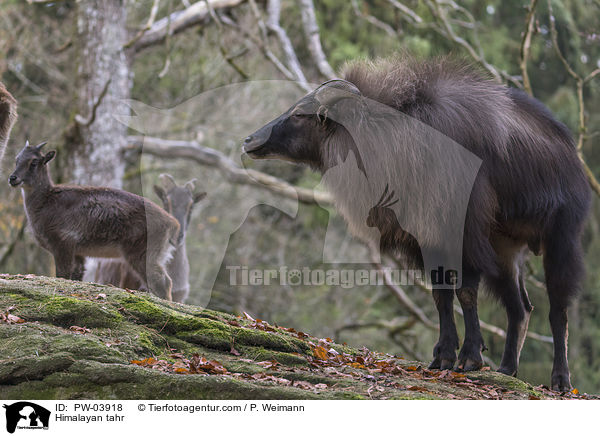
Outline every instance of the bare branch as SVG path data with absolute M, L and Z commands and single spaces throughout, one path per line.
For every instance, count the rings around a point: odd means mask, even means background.
M 502 82 L 504 80 L 511 83 L 518 88 L 522 88 L 523 86 L 519 80 L 504 71 L 496 69 L 494 66 L 487 62 L 484 56 L 480 53 L 465 39 L 456 34 L 447 15 L 447 11 L 441 7 L 441 2 L 438 0 L 428 0 L 426 2 L 433 16 L 443 25 L 440 31 L 436 26 L 434 29 L 453 42 L 464 48 L 471 57 L 491 74 L 498 82 Z
M 122 47 L 126 49 L 132 46 L 143 37 L 145 33 L 151 29 L 153 24 L 154 24 L 159 7 L 160 0 L 154 0 L 148 20 L 145 26 L 138 32 L 138 34 Z
M 246 80 L 251 77 L 235 62 L 235 58 L 245 53 L 245 51 L 240 52 L 236 55 L 230 55 L 223 41 L 222 31 L 223 25 L 221 20 L 207 0 L 205 0 L 211 17 L 215 24 L 217 29 L 217 36 L 219 44 L 219 48 L 222 55 L 225 60 L 242 78 Z
M 577 149 L 578 155 L 582 163 L 589 183 L 591 187 L 598 196 L 600 196 L 600 184 L 585 160 L 583 153 L 583 146 L 586 138 L 587 129 L 585 119 L 585 104 L 583 90 L 586 83 L 590 81 L 600 73 L 600 68 L 593 71 L 584 78 L 579 75 L 568 62 L 561 50 L 558 43 L 558 35 L 552 7 L 551 0 L 548 0 L 548 5 L 550 25 L 551 37 L 555 52 L 559 58 L 569 75 L 575 80 L 579 114 Z
M 423 23 L 423 19 L 411 9 L 406 6 L 398 1 L 396 0 L 388 0 L 395 8 L 402 12 L 403 15 L 409 18 L 414 23 L 418 24 Z
M 129 148 L 138 149 L 152 155 L 168 159 L 181 158 L 194 161 L 202 165 L 206 165 L 219 170 L 231 183 L 252 185 L 275 193 L 284 197 L 292 199 L 308 204 L 333 205 L 331 197 L 328 193 L 320 192 L 294 186 L 280 179 L 253 169 L 242 169 L 232 160 L 220 152 L 211 148 L 201 146 L 197 141 L 189 141 L 167 140 L 153 137 L 135 136 L 128 136 Z
M 266 24 L 267 28 L 277 36 L 284 54 L 287 60 L 288 67 L 294 75 L 296 80 L 302 83 L 307 83 L 306 79 L 292 44 L 285 30 L 279 25 L 281 7 L 280 0 L 268 0 L 267 7 L 268 16 Z M 255 5 L 254 0 L 250 0 L 254 13 L 259 16 L 258 10 Z
M 316 18 L 313 1 L 311 0 L 300 0 L 299 5 L 301 10 L 302 22 L 305 36 L 307 40 L 308 48 L 315 62 L 320 73 L 329 79 L 334 79 L 336 75 L 326 58 L 322 46 L 319 33 L 319 29 Z
M 229 8 L 237 6 L 245 1 L 245 0 L 201 0 L 182 10 L 174 12 L 163 18 L 155 22 L 132 46 L 133 50 L 137 52 L 147 47 L 158 44 L 164 41 L 168 35 L 174 35 L 190 27 L 203 22 L 209 17 L 209 10 L 207 6 L 207 1 L 209 2 L 211 7 L 215 9 Z
M 521 42 L 520 51 L 520 67 L 522 75 L 523 87 L 528 94 L 533 95 L 530 81 L 527 69 L 527 64 L 529 56 L 532 35 L 533 35 L 535 19 L 535 9 L 536 9 L 538 0 L 531 0 L 525 22 L 526 22 L 526 28 Z
M 389 36 L 394 37 L 398 36 L 393 27 L 386 23 L 373 16 L 362 11 L 359 6 L 357 0 L 351 0 L 351 2 L 355 15 L 363 19 L 376 27 L 386 32 Z
M 222 16 L 221 21 L 225 24 L 231 27 L 243 35 L 247 39 L 260 49 L 265 58 L 275 66 L 288 80 L 293 81 L 296 86 L 305 91 L 310 91 L 311 89 L 306 82 L 299 82 L 295 76 L 273 53 L 268 46 L 267 29 L 257 8 L 252 8 L 257 21 L 261 37 L 260 39 L 227 16 Z M 255 6 L 254 2 L 250 0 L 250 4 Z
M 90 115 L 86 118 L 85 118 L 79 114 L 76 114 L 74 119 L 77 124 L 84 126 L 89 126 L 94 123 L 96 117 L 96 113 L 98 108 L 102 102 L 108 91 L 109 86 L 111 82 L 110 77 L 105 84 L 100 94 L 94 103 L 92 107 Z
M 549 19 L 550 23 L 551 37 L 555 51 L 560 60 L 567 71 L 576 81 L 580 79 L 579 75 L 575 72 L 569 63 L 564 56 L 559 46 L 558 41 L 558 36 L 556 28 L 555 19 L 552 7 L 551 0 L 548 0 Z
M 172 34 L 171 31 L 171 22 L 172 12 L 173 0 L 169 0 L 169 14 L 167 17 L 167 23 L 165 43 L 166 49 L 166 55 L 164 65 L 162 69 L 158 74 L 158 78 L 163 78 L 167 74 L 171 64 L 171 55 L 173 44 L 172 46 L 171 39 Z

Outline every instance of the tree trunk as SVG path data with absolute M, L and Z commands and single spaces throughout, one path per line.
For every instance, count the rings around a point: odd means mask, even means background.
M 69 177 L 74 183 L 121 187 L 125 164 L 118 151 L 126 145 L 127 127 L 113 117 L 113 114 L 127 115 L 130 110 L 121 101 L 129 98 L 132 82 L 129 61 L 123 48 L 127 42 L 128 34 L 126 29 L 127 11 L 127 0 L 83 0 L 77 3 L 77 40 L 78 44 L 77 97 L 78 116 L 76 120 L 79 126 L 78 144 L 72 144 L 68 151 Z

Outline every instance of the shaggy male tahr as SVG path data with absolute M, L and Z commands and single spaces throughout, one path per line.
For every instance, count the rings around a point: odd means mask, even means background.
M 444 207 L 455 194 L 456 179 L 462 177 L 453 168 L 457 148 L 430 145 L 434 129 L 479 159 L 463 221 L 461 285 L 456 294 L 464 312 L 465 338 L 458 357 L 457 370 L 478 370 L 483 364 L 481 352 L 485 349 L 477 316 L 477 289 L 482 278 L 493 294 L 504 304 L 508 317 L 507 337 L 499 372 L 515 375 L 532 308 L 524 285 L 522 266 L 527 250 L 543 254 L 547 290 L 550 302 L 550 321 L 554 342 L 554 361 L 551 383 L 552 389 L 564 391 L 571 389 L 567 357 L 567 308 L 581 283 L 583 270 L 580 236 L 590 204 L 590 190 L 570 133 L 541 103 L 523 92 L 494 83 L 472 68 L 446 58 L 424 62 L 403 57 L 373 62 L 355 62 L 347 67 L 342 79 L 328 81 L 298 101 L 287 111 L 245 139 L 244 151 L 253 158 L 276 158 L 306 164 L 325 174 L 353 156 L 357 170 L 328 184 L 338 207 L 353 231 L 365 232 L 367 218 L 370 228 L 379 230 L 381 247 L 406 256 L 416 264 L 422 266 L 426 251 L 444 250 L 445 239 L 461 233 L 462 228 L 450 233 L 441 231 L 451 216 Z M 458 337 L 453 315 L 453 292 L 434 288 L 433 294 L 440 321 L 440 338 L 434 349 L 432 368 L 452 369 L 457 359 Z M 389 219 L 389 207 L 377 206 L 388 186 L 401 201 L 392 207 L 399 219 Z M 403 116 L 394 124 L 389 121 L 393 110 Z M 428 199 L 430 206 L 424 207 L 417 199 Z M 439 170 L 447 180 L 445 184 L 439 175 Z M 429 139 L 422 142 L 421 135 L 428 135 Z

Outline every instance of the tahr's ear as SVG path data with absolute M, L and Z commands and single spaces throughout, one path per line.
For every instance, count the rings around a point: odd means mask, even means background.
M 200 201 L 206 197 L 207 195 L 207 193 L 206 192 L 203 192 L 199 193 L 195 193 L 193 197 L 194 203 L 196 203 Z
M 166 196 L 166 191 L 161 186 L 155 185 L 153 186 L 154 190 L 154 191 L 161 200 L 162 201 L 166 204 L 167 194 Z
M 164 173 L 159 175 L 159 179 L 160 179 L 163 186 L 167 191 L 169 191 L 177 186 L 177 185 L 173 177 L 169 174 Z
M 44 155 L 43 160 L 43 164 L 45 164 L 54 158 L 56 154 L 56 151 L 52 150 L 53 151 L 50 151 Z
M 341 79 L 333 79 L 322 84 L 315 92 L 315 97 L 320 104 L 326 108 L 331 108 L 334 104 L 343 99 L 353 98 L 357 98 L 361 96 L 360 90 L 351 82 Z
M 184 187 L 191 193 L 195 190 L 195 184 L 197 181 L 197 179 L 195 178 L 185 183 Z

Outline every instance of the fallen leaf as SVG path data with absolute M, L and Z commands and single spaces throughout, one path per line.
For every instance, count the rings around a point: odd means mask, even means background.
M 407 386 L 406 388 L 411 391 L 423 392 L 427 392 L 429 391 L 425 388 L 421 386 Z
M 320 346 L 316 346 L 318 347 L 314 347 L 313 350 L 312 350 L 315 357 L 321 360 L 327 360 L 328 358 L 327 350 L 324 348 Z
M 75 332 L 79 334 L 83 334 L 90 333 L 91 331 L 91 330 L 85 327 L 83 327 L 72 325 L 74 326 L 70 326 L 70 330 Z

